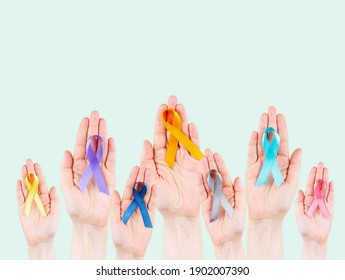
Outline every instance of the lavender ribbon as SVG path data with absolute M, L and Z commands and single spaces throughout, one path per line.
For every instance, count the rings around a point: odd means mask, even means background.
M 86 146 L 86 152 L 89 164 L 87 168 L 79 181 L 79 186 L 81 191 L 85 191 L 89 182 L 93 176 L 94 177 L 99 190 L 99 191 L 109 195 L 109 192 L 102 171 L 100 167 L 100 162 L 103 156 L 104 146 L 102 137 L 98 135 L 92 135 L 88 140 Z M 96 146 L 97 148 L 96 154 L 92 148 L 92 142 L 96 142 Z M 98 147 L 98 142 L 100 142 L 100 146 Z
M 214 170 L 211 170 L 208 176 L 208 183 L 211 189 L 214 194 L 212 206 L 211 217 L 210 223 L 218 219 L 220 210 L 220 206 L 222 206 L 229 216 L 232 217 L 234 211 L 228 200 L 226 198 L 222 192 L 222 186 L 223 188 L 222 180 L 220 176 L 217 171 L 213 169 Z

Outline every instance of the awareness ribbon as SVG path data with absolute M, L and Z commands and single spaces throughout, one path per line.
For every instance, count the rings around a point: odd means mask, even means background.
M 284 180 L 283 179 L 278 163 L 276 159 L 277 155 L 280 145 L 280 137 L 274 128 L 268 127 L 265 131 L 263 135 L 262 142 L 263 149 L 266 156 L 265 160 L 258 178 L 256 182 L 256 186 L 260 186 L 265 185 L 271 171 L 273 176 L 276 187 L 280 187 Z M 270 143 L 268 136 L 270 132 L 274 134 Z
M 322 180 L 317 180 L 319 181 L 315 182 L 314 189 L 314 199 L 307 213 L 307 216 L 311 218 L 314 212 L 316 211 L 317 207 L 319 207 L 323 217 L 327 219 L 331 217 L 328 211 L 325 203 L 326 189 L 327 184 L 326 182 Z
M 103 155 L 104 146 L 102 137 L 98 135 L 92 135 L 88 140 L 86 146 L 86 152 L 89 163 L 87 168 L 79 181 L 79 186 L 82 192 L 84 191 L 92 177 L 94 176 L 96 183 L 98 187 L 99 191 L 109 195 L 109 192 L 101 169 L 99 165 Z M 98 145 L 98 140 L 100 143 L 100 145 L 95 153 L 91 146 L 92 141 L 96 141 L 96 148 Z
M 144 183 L 140 182 L 137 182 L 133 188 L 133 194 L 134 198 L 133 200 L 125 212 L 122 218 L 123 223 L 126 224 L 138 206 L 141 213 L 145 227 L 148 228 L 153 228 L 147 208 L 143 198 L 147 192 L 147 187 Z
M 184 146 L 195 159 L 200 160 L 204 155 L 199 149 L 181 130 L 182 126 L 181 119 L 178 113 L 170 108 L 163 111 L 162 116 L 162 122 L 164 126 L 170 133 L 170 138 L 169 138 L 165 161 L 166 161 L 170 168 L 173 168 L 178 147 L 179 142 Z M 172 123 L 169 123 L 168 120 L 169 113 L 173 113 L 173 118 Z
M 41 200 L 38 194 L 38 189 L 39 181 L 36 175 L 32 173 L 31 173 L 26 176 L 25 183 L 28 190 L 28 195 L 26 199 L 26 202 L 24 212 L 28 218 L 32 207 L 32 206 L 34 200 L 36 204 L 39 211 L 42 216 L 47 216 L 45 209 Z
M 214 170 L 211 170 L 208 176 L 208 183 L 211 189 L 214 194 L 212 206 L 211 217 L 210 223 L 218 219 L 219 214 L 220 210 L 220 206 L 222 206 L 229 216 L 232 217 L 234 212 L 233 208 L 222 192 L 222 186 L 223 186 L 221 177 L 220 176 L 217 171 L 213 169 Z

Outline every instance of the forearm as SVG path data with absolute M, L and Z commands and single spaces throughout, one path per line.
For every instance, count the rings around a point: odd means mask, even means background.
M 226 243 L 218 246 L 214 246 L 214 250 L 216 259 L 221 260 L 242 260 L 246 257 L 245 256 L 244 250 L 241 238 L 240 239 L 229 242 Z
M 80 225 L 74 224 L 73 226 L 72 241 L 70 255 L 70 259 L 95 259 L 93 260 L 101 259 L 105 259 L 106 255 L 106 248 L 108 233 L 107 226 L 100 228 L 90 225 Z
M 177 217 L 164 217 L 164 255 L 165 259 L 203 259 L 202 248 L 202 238 L 200 217 L 193 218 Z
M 32 260 L 51 260 L 55 259 L 55 251 L 53 241 L 46 241 L 48 242 L 40 243 L 34 246 L 28 245 L 28 251 L 29 259 Z
M 270 260 L 277 259 L 283 259 L 284 256 L 283 247 L 282 220 L 275 220 L 265 219 L 267 220 L 255 221 L 249 220 L 248 231 L 248 259 L 266 259 Z
M 327 251 L 327 243 L 321 243 L 313 241 L 308 240 L 304 240 L 303 242 L 302 259 L 307 260 L 319 260 L 326 259 Z

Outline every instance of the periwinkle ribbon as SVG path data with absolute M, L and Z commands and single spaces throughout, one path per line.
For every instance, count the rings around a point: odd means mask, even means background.
M 208 182 L 209 186 L 214 194 L 213 198 L 211 216 L 210 223 L 218 219 L 219 214 L 220 210 L 220 206 L 222 206 L 226 212 L 230 217 L 232 217 L 234 212 L 233 208 L 222 192 L 222 188 L 223 186 L 221 177 L 217 171 L 213 169 L 214 170 L 211 170 L 208 176 Z
M 102 171 L 100 167 L 100 162 L 103 156 L 104 148 L 103 140 L 101 136 L 97 135 L 92 135 L 88 140 L 86 146 L 86 152 L 89 164 L 86 169 L 79 181 L 79 186 L 81 191 L 84 191 L 86 189 L 89 182 L 93 176 L 98 187 L 99 191 L 109 195 L 109 192 Z M 92 142 L 96 142 L 95 145 L 97 150 L 95 154 L 95 152 L 92 147 Z
M 307 213 L 306 212 L 307 216 L 311 218 L 318 206 L 321 212 L 321 213 L 324 218 L 329 219 L 330 215 L 328 211 L 325 203 L 327 186 L 327 182 L 322 180 L 318 180 L 315 182 L 314 189 L 314 199 Z
M 170 108 L 163 111 L 162 116 L 162 122 L 164 126 L 170 133 L 170 138 L 169 138 L 165 161 L 166 161 L 170 168 L 173 168 L 179 143 L 182 144 L 195 159 L 200 160 L 204 155 L 196 145 L 181 131 L 182 125 L 181 119 L 178 113 Z M 171 124 L 168 119 L 169 113 L 173 115 Z
M 24 212 L 27 217 L 29 217 L 29 216 L 34 200 L 39 211 L 42 216 L 47 216 L 44 206 L 40 198 L 38 193 L 38 189 L 39 181 L 36 175 L 32 173 L 31 173 L 26 176 L 25 183 L 28 190 L 28 195 L 26 199 L 25 207 Z
M 277 156 L 280 145 L 280 137 L 274 128 L 268 127 L 263 134 L 262 143 L 263 148 L 266 158 L 261 169 L 259 176 L 256 182 L 256 186 L 260 186 L 265 185 L 271 171 L 276 187 L 280 187 L 284 180 L 277 161 Z M 268 133 L 273 133 L 273 136 L 270 142 L 268 138 Z
M 133 200 L 123 215 L 122 220 L 124 224 L 128 224 L 127 223 L 132 215 L 138 206 L 141 213 L 144 224 L 146 228 L 153 228 L 149 214 L 145 203 L 143 199 L 145 195 L 147 192 L 147 186 L 143 183 L 139 182 L 138 181 L 134 187 L 133 185 L 133 194 L 134 198 Z

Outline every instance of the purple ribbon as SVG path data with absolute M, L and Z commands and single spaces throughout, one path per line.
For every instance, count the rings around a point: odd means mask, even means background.
M 100 162 L 102 158 L 103 154 L 104 146 L 102 137 L 98 135 L 92 135 L 88 140 L 86 146 L 86 152 L 89 164 L 87 168 L 79 181 L 79 186 L 81 191 L 84 191 L 86 189 L 89 182 L 93 176 L 98 187 L 99 191 L 109 195 L 109 191 L 100 167 Z M 98 147 L 96 154 L 92 148 L 92 142 L 96 142 L 96 147 Z M 98 144 L 100 141 L 100 147 Z

